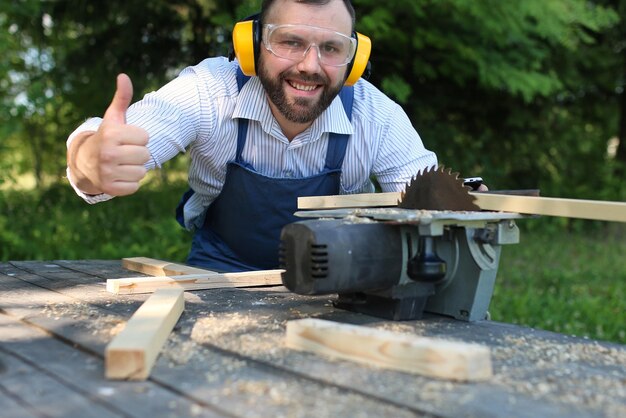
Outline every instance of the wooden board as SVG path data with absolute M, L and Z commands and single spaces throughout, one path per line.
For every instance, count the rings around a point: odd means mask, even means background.
M 477 198 L 475 202 L 482 210 L 492 210 L 514 212 L 529 214 L 575 218 L 606 221 L 626 222 L 626 203 L 622 202 L 600 201 L 575 199 L 506 195 L 502 195 L 487 193 L 470 193 Z
M 0 347 L 0 360 L 5 365 L 0 382 L 0 391 L 13 399 L 18 399 L 23 408 L 31 412 L 27 414 L 12 414 L 16 411 L 7 410 L 0 397 L 1 416 L 6 418 L 23 417 L 57 417 L 68 416 L 65 406 L 71 403 L 77 409 L 85 412 L 80 416 L 87 418 L 115 418 L 120 416 L 98 403 L 93 401 L 76 390 L 70 381 L 66 382 L 60 381 L 39 368 L 37 362 L 31 363 L 18 353 L 7 352 Z
M 279 269 L 275 270 L 267 270 L 233 273 L 222 273 L 181 275 L 171 277 L 165 276 L 107 279 L 106 288 L 108 292 L 116 294 L 132 294 L 151 293 L 158 289 L 167 288 L 180 288 L 186 290 L 200 290 L 235 287 L 248 287 L 261 286 L 282 285 L 281 273 L 285 271 Z
M 172 263 L 166 261 L 145 257 L 131 257 L 122 259 L 122 266 L 127 269 L 154 276 L 169 276 L 195 274 L 203 274 L 216 273 L 213 271 L 180 264 Z
M 515 212 L 527 214 L 566 217 L 595 220 L 626 222 L 626 202 L 620 202 L 585 200 L 529 196 L 501 195 L 494 193 L 488 193 L 470 192 L 476 199 L 475 203 L 483 210 Z M 298 197 L 298 209 L 306 210 L 313 209 L 326 209 L 360 207 L 395 207 L 400 197 L 400 192 L 390 192 L 386 193 L 379 193 L 348 195 Z
M 105 376 L 110 379 L 137 380 L 143 380 L 147 378 L 162 346 L 184 310 L 183 289 L 160 289 L 150 296 L 133 315 L 127 323 L 125 328 L 107 346 L 105 352 Z
M 481 345 L 411 335 L 311 318 L 287 322 L 286 343 L 287 347 L 371 365 L 438 378 L 462 381 L 477 381 L 489 379 L 492 375 L 491 357 L 489 348 Z
M 70 344 L 54 337 L 47 329 L 21 321 L 11 316 L 0 313 L 0 361 L 4 361 L 5 369 L 0 371 L 0 401 L 2 417 L 75 417 L 86 418 L 125 417 L 129 418 L 160 417 L 166 410 L 173 416 L 189 416 L 189 410 L 194 403 L 183 395 L 174 393 L 154 382 L 104 381 L 103 376 L 103 358 L 79 345 L 75 340 Z M 193 417 L 224 417 L 206 410 L 197 412 Z M 13 409 L 11 403 L 16 400 L 25 410 Z M 148 395 L 151 402 L 142 402 L 140 396 L 145 400 Z
M 340 195 L 316 196 L 298 197 L 298 209 L 304 210 L 319 209 L 349 208 L 364 207 L 392 207 L 397 206 L 400 196 L 400 192 L 389 192 L 385 193 L 371 193 Z

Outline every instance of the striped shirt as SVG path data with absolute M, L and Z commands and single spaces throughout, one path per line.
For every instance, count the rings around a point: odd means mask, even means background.
M 209 58 L 195 66 L 184 69 L 178 77 L 157 91 L 148 94 L 128 109 L 126 122 L 144 128 L 149 134 L 148 148 L 153 158 L 145 165 L 149 169 L 157 168 L 180 152 L 188 152 L 190 158 L 189 183 L 195 193 L 185 206 L 186 228 L 193 229 L 202 225 L 205 210 L 219 194 L 225 181 L 226 165 L 235 158 L 237 136 L 238 118 L 250 119 L 246 143 L 241 157 L 262 175 L 280 178 L 299 178 L 320 173 L 324 167 L 329 133 L 351 134 L 342 168 L 340 194 L 374 192 L 374 187 L 369 176 L 374 176 L 384 191 L 401 191 L 413 175 L 426 168 L 437 165 L 435 154 L 425 148 L 419 136 L 402 108 L 365 80 L 361 79 L 354 86 L 354 99 L 352 121 L 348 119 L 339 97 L 304 131 L 290 141 L 286 138 L 271 111 L 263 88 L 258 78 L 253 76 L 239 92 L 236 79 L 237 61 L 230 62 L 225 58 Z M 98 128 L 101 118 L 91 118 L 84 123 L 68 138 L 68 144 L 77 133 Z M 87 196 L 76 190 L 87 202 L 94 203 L 110 199 L 107 195 Z

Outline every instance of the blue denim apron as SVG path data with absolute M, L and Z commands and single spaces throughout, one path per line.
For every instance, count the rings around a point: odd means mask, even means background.
M 248 126 L 248 119 L 239 119 L 238 124 L 237 150 L 235 160 L 228 163 L 225 181 L 221 192 L 208 208 L 203 226 L 195 232 L 190 253 L 187 260 L 188 264 L 225 272 L 265 269 L 273 269 L 278 267 L 278 250 L 281 230 L 287 224 L 299 220 L 293 214 L 297 209 L 297 200 L 298 196 L 333 195 L 339 193 L 341 169 L 347 146 L 349 135 L 330 133 L 324 170 L 317 175 L 301 178 L 278 178 L 266 176 L 257 172 L 241 158 L 246 139 Z M 339 95 L 347 115 L 351 120 L 353 96 L 353 87 L 344 87 Z M 177 208 L 177 220 L 184 226 L 183 209 L 185 203 L 194 192 L 190 189 L 183 197 Z M 248 78 L 238 71 L 237 78 L 239 89 L 247 82 Z

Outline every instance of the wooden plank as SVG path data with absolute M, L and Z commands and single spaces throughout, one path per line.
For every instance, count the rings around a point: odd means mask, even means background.
M 298 209 L 306 210 L 311 209 L 325 209 L 367 207 L 384 207 L 397 206 L 400 196 L 400 192 L 388 192 L 384 193 L 369 193 L 342 195 L 298 197 Z
M 194 274 L 169 277 L 169 276 L 146 277 L 107 279 L 106 290 L 111 293 L 118 294 L 130 294 L 151 293 L 158 289 L 167 288 L 180 288 L 186 290 L 200 290 L 224 288 L 267 286 L 282 285 L 281 273 L 285 271 L 279 269 L 275 270 L 266 270 L 232 273 Z
M 626 222 L 626 202 L 601 201 L 544 197 L 505 195 L 486 193 L 470 193 L 477 198 L 475 202 L 481 209 L 524 213 L 528 214 L 552 216 L 619 222 Z
M 189 416 L 189 411 L 194 407 L 194 418 L 216 418 L 225 416 L 202 408 L 191 398 L 166 388 L 173 385 L 162 385 L 148 380 L 143 382 L 109 381 L 105 384 L 102 378 L 104 363 L 102 356 L 80 348 L 80 344 L 72 340 L 71 345 L 56 338 L 40 327 L 27 324 L 7 315 L 0 314 L 0 360 L 4 353 L 26 363 L 26 367 L 19 366 L 27 379 L 18 379 L 19 386 L 9 382 L 8 374 L 0 372 L 0 403 L 3 417 L 57 416 L 62 417 L 92 417 L 102 418 L 110 416 L 102 412 L 102 407 L 117 413 L 115 417 L 133 418 L 160 417 L 165 410 L 172 416 L 182 417 Z M 41 411 L 41 415 L 11 413 L 2 397 L 1 388 L 4 383 L 8 388 L 8 393 L 12 393 L 26 401 L 26 392 L 33 395 L 33 407 Z M 51 402 L 43 397 L 47 391 L 56 394 Z M 72 392 L 83 395 L 85 402 L 80 401 Z M 57 400 L 63 409 L 53 409 L 53 405 Z M 101 320 L 102 315 L 98 314 L 96 319 L 90 318 L 93 322 Z M 150 396 L 150 402 L 143 402 L 146 396 Z M 33 366 L 36 370 L 28 370 L 28 365 Z M 45 378 L 40 378 L 42 372 Z
M 461 381 L 479 381 L 489 379 L 492 375 L 491 355 L 488 347 L 480 345 L 411 335 L 311 318 L 291 321 L 287 322 L 286 343 L 287 347 L 343 359 L 431 377 Z
M 37 362 L 30 362 L 18 353 L 14 354 L 4 348 L 5 343 L 0 343 L 0 359 L 5 365 L 5 370 L 1 373 L 0 386 L 0 393 L 4 394 L 30 412 L 24 415 L 13 415 L 10 410 L 6 411 L 6 406 L 0 402 L 0 416 L 5 417 L 67 417 L 71 416 L 89 418 L 121 418 L 122 414 L 117 413 L 108 407 L 81 390 L 80 386 L 74 384 L 71 380 L 68 382 L 48 373 L 39 366 Z M 41 362 L 51 361 L 51 359 L 44 357 Z
M 131 257 L 122 259 L 122 266 L 127 269 L 155 276 L 169 276 L 195 274 L 203 274 L 216 273 L 213 271 L 194 267 L 146 257 Z
M 160 350 L 184 309 L 184 291 L 180 289 L 159 289 L 146 300 L 128 321 L 125 327 L 107 346 L 105 350 L 105 377 L 111 379 L 134 380 L 144 380 L 148 377 Z
M 565 217 L 607 221 L 626 222 L 626 202 L 600 201 L 532 196 L 520 196 L 505 194 L 470 192 L 476 199 L 475 203 L 483 210 L 514 212 L 528 214 Z M 397 202 L 400 197 L 400 192 L 390 192 L 386 193 L 375 193 L 356 195 L 317 196 L 298 198 L 298 209 L 326 209 L 360 207 L 390 207 L 397 206 Z
M 2 412 L 4 416 L 9 417 L 32 417 L 43 416 L 41 415 L 35 415 L 35 412 L 31 410 L 29 405 L 25 405 L 22 400 L 16 399 L 9 393 L 3 388 L 2 382 L 0 382 L 0 404 L 2 407 Z

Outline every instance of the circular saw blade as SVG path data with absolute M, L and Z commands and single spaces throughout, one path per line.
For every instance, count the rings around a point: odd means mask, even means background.
M 446 169 L 443 165 L 436 168 L 427 169 L 413 177 L 406 187 L 404 192 L 402 192 L 398 207 L 406 209 L 433 210 L 470 211 L 480 211 L 481 209 L 473 202 L 477 199 L 468 193 L 472 188 L 463 184 L 463 179 L 458 177 L 459 173 L 452 173 L 450 169 Z

